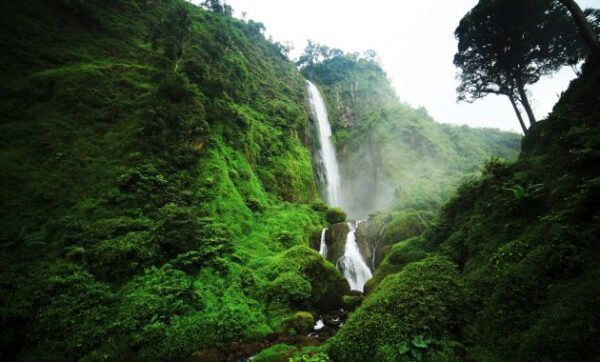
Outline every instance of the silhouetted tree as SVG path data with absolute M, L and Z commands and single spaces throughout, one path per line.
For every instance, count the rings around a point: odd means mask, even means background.
M 559 0 L 570 12 L 582 36 L 585 41 L 591 52 L 595 57 L 600 58 L 600 41 L 597 32 L 588 21 L 586 15 L 577 4 L 574 0 Z
M 461 83 L 458 88 L 459 100 L 473 101 L 489 94 L 500 94 L 508 97 L 524 130 L 526 129 L 517 106 L 517 102 L 523 106 L 531 124 L 535 123 L 535 117 L 529 101 L 526 86 L 537 82 L 541 77 L 557 70 L 568 63 L 575 52 L 583 46 L 573 27 L 569 15 L 558 2 L 550 0 L 480 0 L 478 4 L 462 18 L 455 32 L 458 42 L 458 51 L 454 58 L 454 64 L 461 69 L 459 77 Z

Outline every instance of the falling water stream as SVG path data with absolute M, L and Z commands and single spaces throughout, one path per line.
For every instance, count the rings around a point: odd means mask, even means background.
M 323 166 L 325 186 L 326 186 L 326 200 L 330 206 L 340 206 L 341 199 L 340 196 L 341 180 L 339 172 L 339 167 L 334 146 L 331 137 L 332 135 L 331 126 L 329 122 L 325 103 L 318 89 L 312 82 L 308 81 L 308 88 L 310 103 L 318 125 L 318 133 L 320 149 L 320 156 Z M 353 223 L 349 221 L 348 225 L 349 229 L 346 240 L 344 252 L 343 256 L 336 261 L 336 266 L 340 269 L 350 285 L 351 289 L 362 292 L 365 284 L 372 276 L 371 271 L 363 259 L 356 242 L 356 229 L 360 222 Z M 327 256 L 326 233 L 328 229 L 323 229 L 320 242 L 320 253 L 325 259 Z

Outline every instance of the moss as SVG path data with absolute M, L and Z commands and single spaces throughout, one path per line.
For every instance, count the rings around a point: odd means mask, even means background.
M 313 315 L 308 312 L 296 312 L 292 317 L 289 322 L 290 327 L 293 328 L 296 333 L 307 334 L 312 331 L 315 323 Z
M 284 344 L 276 344 L 272 346 L 263 350 L 255 356 L 254 355 L 253 361 L 266 362 L 284 362 L 288 361 L 293 354 L 297 352 L 297 348 L 298 347 Z
M 349 317 L 344 326 L 327 344 L 327 352 L 334 361 L 361 361 L 373 359 L 379 361 L 391 361 L 402 360 L 403 342 L 409 342 L 417 336 L 424 336 L 439 341 L 456 339 L 456 327 L 462 325 L 465 299 L 465 292 L 454 264 L 445 258 L 437 256 L 410 264 L 397 274 L 386 279 L 378 289 Z M 435 355 L 438 351 L 432 346 L 431 351 L 423 351 Z
M 341 306 L 342 296 L 350 291 L 347 282 L 335 267 L 330 263 L 326 261 L 314 250 L 306 246 L 297 246 L 277 256 L 268 266 L 266 266 L 261 272 L 265 277 L 283 288 L 290 288 L 294 291 L 303 291 L 297 295 L 301 297 L 294 301 L 298 307 L 313 308 L 324 310 L 331 310 Z M 278 283 L 277 281 L 284 274 L 289 283 Z
M 346 221 L 347 216 L 346 214 L 342 209 L 338 208 L 328 208 L 325 214 L 325 217 L 326 221 L 330 224 L 342 223 L 342 222 Z
M 394 245 L 389 253 L 379 267 L 375 271 L 373 276 L 365 285 L 365 294 L 368 294 L 377 289 L 377 288 L 385 279 L 385 278 L 402 270 L 407 265 L 413 262 L 421 260 L 428 256 L 424 249 L 424 240 L 421 236 L 409 239 L 405 240 Z

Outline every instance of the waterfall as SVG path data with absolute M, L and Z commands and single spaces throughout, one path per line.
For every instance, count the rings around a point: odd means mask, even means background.
M 358 221 L 355 226 L 352 222 L 348 222 L 349 230 L 346 240 L 344 254 L 336 263 L 337 267 L 343 272 L 343 274 L 349 283 L 352 290 L 363 292 L 365 283 L 373 276 L 369 268 L 363 259 L 356 242 L 356 229 L 361 221 Z
M 308 80 L 308 89 L 311 107 L 317 121 L 320 150 L 320 160 L 324 169 L 324 183 L 326 187 L 326 201 L 333 206 L 340 206 L 340 183 L 341 183 L 338 164 L 335 149 L 331 139 L 332 133 L 324 101 L 317 87 Z M 336 261 L 336 265 L 346 278 L 352 290 L 363 292 L 364 285 L 372 276 L 371 271 L 363 259 L 356 242 L 356 228 L 360 222 L 355 224 L 348 222 L 349 230 L 346 240 L 344 254 Z M 322 229 L 319 253 L 325 258 L 327 257 L 326 233 L 328 229 Z
M 322 257 L 326 259 L 328 250 L 326 243 L 326 233 L 328 229 L 326 228 L 324 228 L 321 233 L 320 246 L 319 252 Z
M 317 87 L 312 82 L 308 81 L 308 87 L 310 103 L 318 125 L 318 132 L 320 147 L 320 155 L 324 167 L 326 190 L 326 196 L 328 204 L 335 206 L 340 206 L 340 180 L 339 169 L 334 146 L 331 139 L 332 133 L 324 101 Z

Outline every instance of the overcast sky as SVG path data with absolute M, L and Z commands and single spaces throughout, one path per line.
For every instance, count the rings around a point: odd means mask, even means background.
M 478 0 L 454 0 L 450 1 L 430 0 L 403 1 L 385 0 L 227 0 L 234 9 L 236 17 L 241 17 L 243 12 L 247 12 L 247 18 L 264 23 L 270 36 L 278 42 L 291 42 L 294 48 L 290 56 L 294 58 L 301 54 L 308 39 L 349 52 L 373 49 L 378 53 L 383 67 L 392 81 L 401 100 L 415 106 L 425 106 L 429 112 L 438 122 L 470 125 L 476 127 L 491 127 L 519 131 L 518 122 L 506 97 L 491 96 L 473 103 L 456 103 L 456 69 L 451 62 L 457 46 L 453 33 L 463 15 L 476 4 Z M 550 78 L 544 79 L 530 88 L 537 117 L 542 118 L 547 114 L 575 74 L 567 68 Z M 581 7 L 600 7 L 600 0 L 577 0 Z

